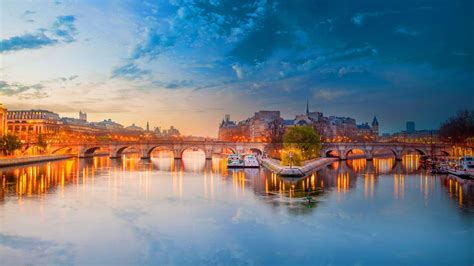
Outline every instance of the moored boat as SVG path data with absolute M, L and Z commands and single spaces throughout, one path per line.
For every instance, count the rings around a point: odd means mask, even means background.
M 242 157 L 238 154 L 232 154 L 227 157 L 227 167 L 230 168 L 239 168 L 244 167 L 244 160 L 242 160 Z
M 260 167 L 259 161 L 257 159 L 254 155 L 246 155 L 244 158 L 244 167 L 247 168 L 256 168 Z
M 448 167 L 449 169 L 448 163 L 444 161 L 439 161 L 441 162 L 436 163 L 433 170 L 432 171 L 433 173 L 442 174 L 447 174 L 448 172 Z
M 470 156 L 462 156 L 454 166 L 448 168 L 448 172 L 451 174 L 462 177 L 467 178 L 474 178 L 474 157 Z

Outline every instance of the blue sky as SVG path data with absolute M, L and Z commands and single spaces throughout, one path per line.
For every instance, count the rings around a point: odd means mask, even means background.
M 87 111 L 92 120 L 111 118 L 127 125 L 134 122 L 143 126 L 149 121 L 154 126 L 174 125 L 187 134 L 215 136 L 218 122 L 226 112 L 239 121 L 261 109 L 280 110 L 287 119 L 304 111 L 307 98 L 312 110 L 322 111 L 326 115 L 342 115 L 354 117 L 358 122 L 371 121 L 374 114 L 378 116 L 382 132 L 392 132 L 402 129 L 406 120 L 415 120 L 418 128 L 434 128 L 460 108 L 472 108 L 474 85 L 474 9 L 472 1 L 329 1 L 268 0 L 238 1 L 207 0 L 133 1 L 9 1 L 1 0 L 0 65 L 0 100 L 10 109 L 31 108 L 49 109 L 72 117 L 80 109 Z

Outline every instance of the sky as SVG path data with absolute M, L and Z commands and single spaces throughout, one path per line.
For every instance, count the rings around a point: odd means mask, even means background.
M 110 118 L 127 126 L 133 123 L 144 127 L 146 123 L 164 128 L 174 125 L 185 135 L 217 136 L 218 124 L 226 113 L 234 120 L 243 120 L 259 110 L 280 110 L 284 118 L 291 118 L 305 111 L 307 100 L 312 111 L 319 111 L 327 115 L 350 116 L 360 122 L 370 122 L 376 114 L 382 132 L 394 132 L 404 129 L 406 120 L 415 121 L 418 129 L 436 128 L 457 110 L 474 107 L 474 5 L 472 0 L 438 0 L 422 1 L 380 0 L 364 1 L 336 0 L 327 1 L 295 0 L 240 0 L 90 1 L 42 0 L 18 1 L 0 0 L 0 101 L 9 109 L 47 109 L 64 116 L 77 117 L 79 110 L 86 111 L 91 121 L 98 121 Z

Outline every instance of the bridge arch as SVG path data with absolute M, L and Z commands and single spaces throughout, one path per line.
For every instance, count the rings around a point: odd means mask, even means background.
M 172 146 L 164 145 L 157 145 L 155 146 L 147 147 L 143 149 L 142 158 L 144 159 L 148 159 L 151 157 L 151 153 L 156 150 L 165 150 L 169 151 L 173 154 L 173 158 L 176 158 L 176 152 Z
M 180 159 L 182 159 L 184 152 L 189 150 L 198 151 L 202 151 L 204 154 L 206 158 L 211 158 L 212 154 L 212 149 L 209 151 L 206 150 L 206 147 L 201 146 L 197 146 L 191 145 L 193 146 L 188 146 L 182 147 L 178 154 L 179 154 L 179 158 L 175 156 L 175 158 Z M 211 156 L 208 157 L 208 153 L 211 153 Z
M 51 153 L 54 154 L 59 154 L 63 152 L 68 153 L 72 153 L 73 149 L 71 147 L 67 146 L 65 147 L 61 147 L 52 149 Z
M 334 148 L 329 148 L 327 149 L 323 149 L 321 152 L 321 156 L 324 157 L 341 158 L 340 151 Z
M 386 154 L 390 154 L 389 153 L 393 154 L 394 157 L 397 158 L 399 157 L 399 155 L 396 149 L 388 147 L 383 147 L 375 149 L 372 152 L 372 156 L 374 157 L 378 157 L 385 154 L 383 153 L 386 152 Z
M 428 152 L 425 150 L 421 148 L 415 148 L 410 147 L 403 149 L 401 153 L 402 156 L 405 155 L 412 153 L 415 153 L 419 155 L 424 156 L 428 155 Z
M 440 150 L 438 154 L 440 156 L 451 156 L 450 152 L 445 150 Z
M 124 151 L 128 149 L 133 149 L 137 151 L 138 152 L 140 152 L 140 150 L 138 147 L 131 145 L 127 145 L 125 146 L 121 146 L 117 148 L 111 148 L 110 151 L 110 158 L 121 158 L 123 154 Z
M 237 154 L 237 149 L 233 147 L 228 146 L 224 146 L 222 147 L 219 149 L 218 149 L 217 153 L 221 153 L 222 154 L 226 153 L 226 150 L 228 150 L 235 154 L 236 152 Z
M 361 147 L 349 147 L 344 151 L 342 159 L 347 159 L 350 154 L 350 153 L 354 153 L 354 151 L 362 151 L 364 158 L 368 159 L 369 157 L 370 159 L 370 155 L 369 153 L 365 148 Z
M 261 149 L 254 147 L 250 148 L 249 149 L 250 153 L 254 154 L 258 156 L 259 156 L 263 155 L 263 151 Z
M 92 147 L 88 147 L 81 149 L 79 156 L 81 158 L 93 157 L 94 153 L 102 147 L 98 146 L 94 146 Z

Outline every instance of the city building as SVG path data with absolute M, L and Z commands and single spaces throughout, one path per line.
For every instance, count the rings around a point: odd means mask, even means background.
M 124 126 L 111 120 L 112 119 L 108 119 L 100 122 L 91 122 L 91 126 L 98 128 L 100 128 L 115 131 L 124 129 Z
M 103 134 L 107 131 L 106 130 L 105 128 L 97 127 L 93 127 L 92 123 L 87 122 L 87 114 L 84 113 L 80 111 L 79 114 L 79 118 L 62 117 L 60 120 L 62 124 L 61 131 L 66 132 L 71 135 L 71 134 L 76 133 L 89 134 L 93 133 L 95 134 L 99 133 Z
M 4 106 L 4 105 L 0 103 L 0 137 L 6 134 L 7 134 L 7 110 Z
M 175 126 L 170 126 L 170 128 L 166 130 L 166 129 L 162 131 L 162 136 L 167 137 L 176 137 L 180 136 L 180 131 L 177 129 L 173 127 Z
M 377 140 L 379 135 L 379 123 L 376 117 L 374 117 L 371 125 L 368 123 L 357 124 L 355 118 L 333 116 L 325 117 L 322 112 L 311 112 L 309 109 L 309 102 L 306 103 L 306 112 L 303 114 L 296 115 L 294 119 L 282 119 L 279 111 L 262 111 L 256 112 L 254 116 L 238 123 L 231 121 L 229 115 L 226 115 L 224 120 L 220 123 L 218 137 L 220 140 L 237 141 L 262 141 L 266 142 L 271 141 L 276 142 L 280 142 L 285 131 L 291 127 L 304 125 L 313 127 L 319 133 L 324 141 L 335 141 L 339 142 L 346 141 L 370 141 Z
M 280 111 L 270 111 L 265 110 L 254 113 L 254 116 L 238 123 L 230 120 L 230 116 L 226 115 L 224 120 L 220 123 L 218 137 L 220 140 L 233 141 L 257 141 L 266 142 L 281 138 L 284 127 L 284 121 L 280 115 Z
M 218 137 L 218 139 L 223 140 L 231 140 L 235 137 L 237 138 L 240 134 L 239 129 L 236 124 L 235 121 L 231 121 L 230 119 L 230 115 L 228 114 L 227 113 L 219 126 Z
M 162 132 L 161 134 L 161 128 L 159 127 L 155 127 L 154 131 L 152 132 L 157 136 L 161 136 Z
M 403 131 L 395 133 L 390 136 L 390 140 L 396 142 L 401 142 L 422 143 L 436 143 L 440 142 L 439 134 L 439 130 L 416 130 L 411 133 L 407 131 Z
M 415 122 L 413 121 L 407 121 L 406 124 L 406 131 L 408 134 L 412 134 L 415 133 Z
M 59 132 L 60 126 L 60 118 L 58 114 L 45 110 L 17 110 L 13 111 L 7 111 L 8 127 L 8 132 L 17 135 L 21 141 L 26 142 L 30 142 L 36 140 L 39 134 L 42 134 L 44 136 L 53 135 Z
M 79 119 L 85 122 L 87 122 L 87 113 L 80 111 L 79 114 Z
M 137 132 L 142 132 L 145 130 L 141 127 L 137 126 L 133 123 L 133 124 L 125 128 L 127 130 Z

